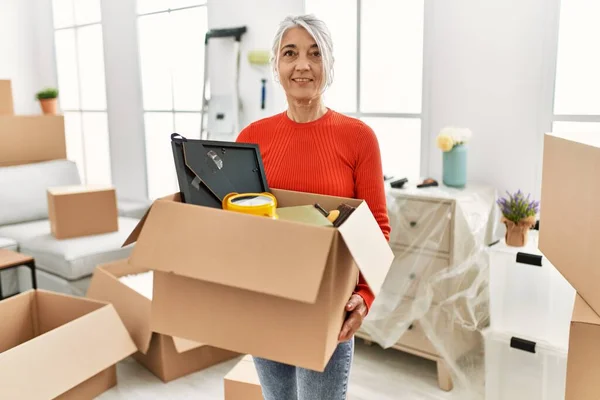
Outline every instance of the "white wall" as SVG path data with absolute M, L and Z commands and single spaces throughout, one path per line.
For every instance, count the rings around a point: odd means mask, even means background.
M 12 83 L 14 107 L 17 114 L 37 114 L 41 113 L 39 105 L 35 99 L 35 94 L 46 84 L 41 77 L 40 69 L 37 60 L 37 40 L 36 35 L 37 31 L 35 15 L 32 13 L 34 0 L 2 0 L 0 7 L 0 79 L 10 79 Z
M 442 155 L 435 145 L 435 137 L 441 128 L 447 125 L 457 125 L 472 128 L 473 136 L 468 155 L 469 180 L 487 182 L 497 187 L 501 193 L 521 189 L 539 197 L 541 178 L 541 160 L 539 156 L 544 132 L 550 130 L 551 90 L 552 81 L 550 60 L 555 46 L 558 0 L 446 0 L 434 2 L 431 30 L 432 49 L 431 72 L 429 173 L 441 177 Z
M 250 65 L 247 60 L 248 50 L 269 50 L 278 25 L 286 16 L 304 13 L 304 0 L 257 0 L 253 1 L 235 0 L 208 0 L 208 17 L 209 29 L 234 27 L 246 25 L 248 29 L 247 33 L 242 37 L 240 68 L 240 96 L 243 107 L 240 126 L 243 127 L 256 120 L 285 110 L 285 97 L 279 84 L 273 82 L 271 69 L 267 66 L 260 68 L 256 68 Z M 210 57 L 211 62 L 219 63 L 218 57 L 220 53 L 227 62 L 231 53 L 231 47 L 222 46 L 217 42 L 217 51 L 211 52 Z M 261 93 L 261 78 L 267 79 L 266 109 L 262 111 L 260 107 Z

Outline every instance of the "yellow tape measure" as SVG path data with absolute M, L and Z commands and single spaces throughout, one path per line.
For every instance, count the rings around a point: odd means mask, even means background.
M 265 216 L 274 219 L 278 218 L 276 213 L 277 203 L 276 197 L 266 191 L 262 193 L 244 193 L 240 194 L 236 193 L 231 193 L 225 196 L 222 202 L 223 209 L 242 213 L 260 216 Z

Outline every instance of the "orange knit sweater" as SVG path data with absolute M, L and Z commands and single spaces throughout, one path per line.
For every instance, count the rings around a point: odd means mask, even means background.
M 259 146 L 269 187 L 365 200 L 385 236 L 389 241 L 390 227 L 387 211 L 379 144 L 374 132 L 363 122 L 328 109 L 323 117 L 308 123 L 298 123 L 291 120 L 285 112 L 257 121 L 244 128 L 237 138 L 238 142 L 253 143 Z M 355 292 L 362 296 L 369 309 L 374 299 L 374 295 L 361 274 Z

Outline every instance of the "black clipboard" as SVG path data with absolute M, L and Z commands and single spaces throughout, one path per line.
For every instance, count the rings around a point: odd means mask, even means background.
M 269 192 L 265 171 L 258 145 L 254 144 L 194 139 L 188 139 L 174 132 L 171 136 L 171 142 L 178 181 L 183 202 L 191 204 L 216 208 L 222 208 L 222 200 L 228 193 L 254 193 Z

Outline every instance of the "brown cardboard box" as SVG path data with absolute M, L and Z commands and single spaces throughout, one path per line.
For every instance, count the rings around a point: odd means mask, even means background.
M 597 400 L 600 392 L 600 382 L 598 378 L 600 375 L 600 348 L 598 344 L 600 341 L 600 317 L 581 296 L 577 294 L 571 324 L 567 365 L 566 400 Z
M 14 115 L 14 111 L 11 80 L 0 80 L 0 115 Z
M 25 164 L 67 158 L 64 128 L 64 116 L 18 116 L 0 115 L 0 166 Z
M 118 231 L 118 210 L 115 188 L 107 186 L 78 185 L 74 186 L 52 187 L 47 190 L 48 211 L 52 235 L 58 239 L 64 239 Z
M 264 400 L 260 384 L 258 375 L 251 356 L 247 355 L 241 359 L 231 371 L 225 376 L 224 383 L 224 400 Z
M 359 269 L 377 296 L 393 259 L 393 253 L 365 201 L 272 189 L 280 207 L 304 205 L 319 203 L 326 209 L 333 209 L 343 202 L 358 207 L 339 228 L 314 226 L 292 221 L 277 220 L 218 209 L 180 203 L 178 195 L 157 200 L 124 244 L 137 240 L 129 262 L 135 266 L 154 270 L 154 286 L 151 327 L 154 331 L 188 339 L 245 354 L 250 354 L 323 372 L 338 342 L 338 337 L 345 315 L 344 307 L 357 283 Z
M 136 348 L 113 306 L 105 303 L 41 290 L 31 290 L 0 302 L 0 320 L 2 324 L 0 331 L 0 392 L 5 399 L 89 399 L 97 396 L 117 384 L 115 364 L 135 352 Z
M 87 297 L 112 303 L 116 309 L 139 350 L 133 357 L 163 381 L 168 382 L 178 378 L 239 356 L 239 354 L 183 339 L 155 333 L 150 329 L 150 317 L 152 301 L 121 282 L 119 278 L 128 275 L 146 272 L 147 270 L 134 267 L 128 264 L 126 259 L 98 266 L 95 270 L 87 293 Z
M 598 238 L 600 238 L 600 209 L 598 205 L 600 197 L 600 181 L 597 176 L 600 166 L 600 136 L 596 133 L 581 133 L 563 136 L 556 134 L 546 134 L 544 141 L 542 187 L 540 203 L 541 208 L 540 221 L 539 248 L 547 258 L 561 273 L 593 309 L 600 313 L 600 292 L 597 288 L 600 284 L 600 253 L 598 249 Z

